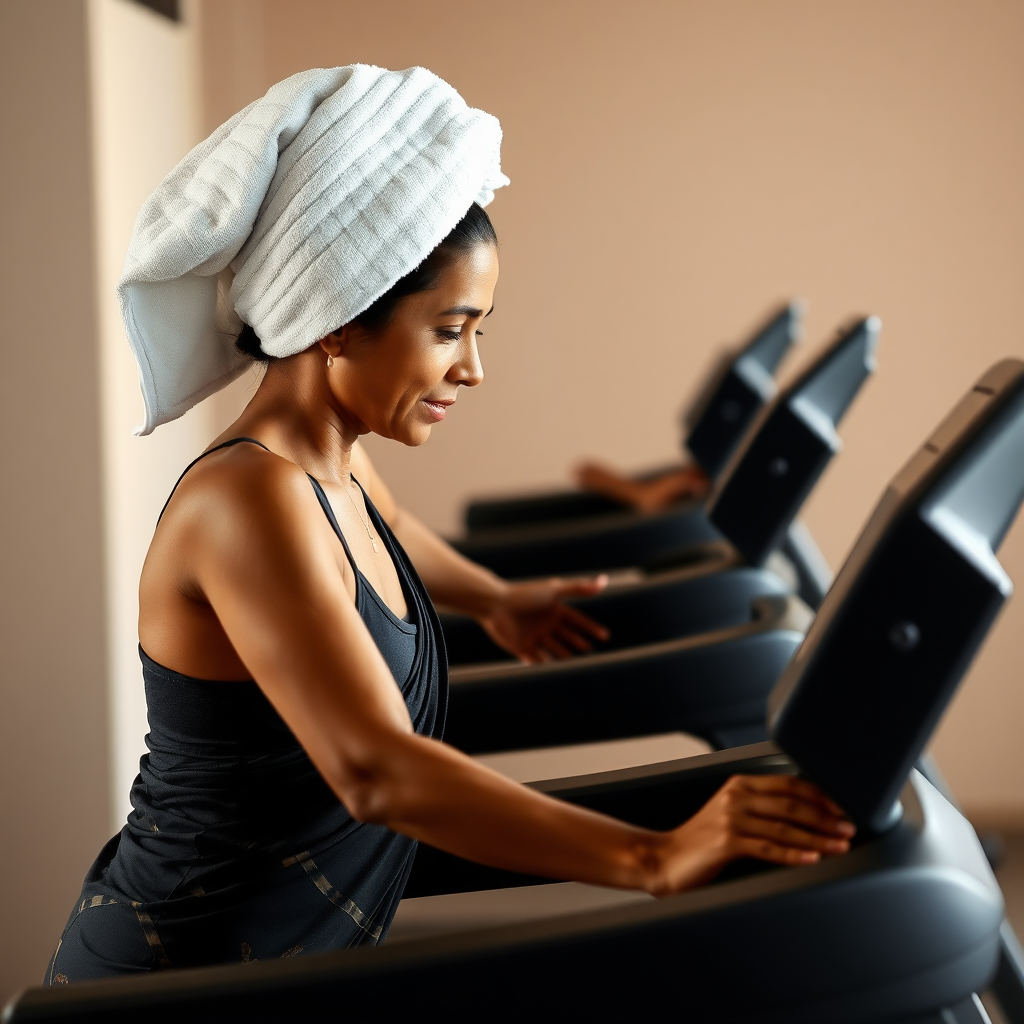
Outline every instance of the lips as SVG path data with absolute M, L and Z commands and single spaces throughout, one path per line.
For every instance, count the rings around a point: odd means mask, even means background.
M 431 415 L 435 420 L 439 421 L 445 418 L 446 409 L 450 406 L 454 404 L 455 399 L 444 399 L 432 400 L 424 399 L 423 402 Z

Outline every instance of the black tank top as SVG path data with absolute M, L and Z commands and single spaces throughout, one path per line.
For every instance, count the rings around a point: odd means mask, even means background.
M 140 647 L 150 728 L 131 798 L 133 810 L 109 854 L 89 873 L 94 886 L 144 904 L 161 916 L 202 916 L 206 907 L 222 914 L 234 900 L 250 900 L 274 869 L 288 864 L 331 863 L 331 889 L 345 893 L 345 912 L 355 924 L 346 944 L 377 941 L 386 930 L 398 903 L 415 852 L 416 842 L 380 826 L 356 822 L 319 775 L 306 753 L 255 682 L 200 680 L 177 673 L 154 662 Z M 440 738 L 446 705 L 447 669 L 440 626 L 432 605 L 410 561 L 368 497 L 367 515 L 394 562 L 409 608 L 409 622 L 395 616 L 357 568 L 323 488 L 311 475 L 312 487 L 356 574 L 356 608 L 396 679 L 417 733 Z M 251 438 L 235 438 L 199 456 L 245 441 L 267 447 Z

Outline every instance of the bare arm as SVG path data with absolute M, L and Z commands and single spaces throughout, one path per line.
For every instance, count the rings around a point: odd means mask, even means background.
M 351 471 L 364 487 L 412 560 L 434 603 L 477 619 L 496 642 L 525 661 L 534 662 L 569 656 L 575 651 L 590 651 L 592 639 L 607 639 L 607 630 L 588 616 L 564 603 L 565 598 L 588 596 L 599 592 L 606 585 L 603 577 L 566 580 L 556 578 L 525 583 L 509 583 L 482 566 L 464 557 L 421 521 L 398 504 L 361 446 L 357 444 L 352 451 Z
M 339 570 L 338 546 L 300 469 L 278 458 L 260 453 L 219 467 L 219 473 L 195 473 L 180 541 L 191 590 L 209 603 L 243 663 L 297 737 L 328 784 L 358 821 L 376 822 L 456 854 L 497 867 L 546 876 L 664 893 L 702 882 L 737 856 L 759 856 L 785 863 L 803 863 L 846 848 L 849 831 L 837 809 L 807 783 L 785 777 L 731 781 L 699 815 L 668 834 L 641 829 L 549 798 L 505 779 L 444 744 L 415 734 L 400 692 L 358 614 Z
M 708 491 L 710 483 L 705 473 L 696 465 L 686 465 L 664 473 L 652 479 L 640 480 L 623 475 L 600 463 L 588 462 L 576 467 L 575 474 L 578 485 L 582 488 L 616 500 L 642 511 L 652 512 L 660 510 L 685 497 L 703 497 Z

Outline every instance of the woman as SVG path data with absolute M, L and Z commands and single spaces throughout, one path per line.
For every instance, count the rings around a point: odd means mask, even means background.
M 442 742 L 446 665 L 432 598 L 476 614 L 506 646 L 537 659 L 584 647 L 600 629 L 559 602 L 564 593 L 594 591 L 601 582 L 511 587 L 462 559 L 392 501 L 356 440 L 368 431 L 418 446 L 446 416 L 460 389 L 483 380 L 477 341 L 498 280 L 497 241 L 483 207 L 499 184 L 497 121 L 466 106 L 450 87 L 421 69 L 398 73 L 358 66 L 295 75 L 226 124 L 171 173 L 140 213 L 121 288 L 127 328 L 139 361 L 149 431 L 223 385 L 245 362 L 212 328 L 216 277 L 230 263 L 232 305 L 246 324 L 238 341 L 247 358 L 269 359 L 264 380 L 243 415 L 186 471 L 165 507 L 144 567 L 140 591 L 140 637 L 151 729 L 128 823 L 95 862 L 49 969 L 50 984 L 164 968 L 284 957 L 383 940 L 402 893 L 418 840 L 496 867 L 664 895 L 703 883 L 738 856 L 799 865 L 847 850 L 853 829 L 836 806 L 807 782 L 786 777 L 734 778 L 694 818 L 669 833 L 644 830 L 549 798 L 499 776 Z

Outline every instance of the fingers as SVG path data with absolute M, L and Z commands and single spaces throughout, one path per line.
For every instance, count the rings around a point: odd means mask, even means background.
M 575 654 L 586 653 L 592 649 L 592 645 L 584 638 L 568 630 L 548 629 L 529 637 L 521 637 L 515 644 L 504 645 L 524 662 L 528 664 L 546 663 L 551 661 L 572 658 Z
M 855 829 L 835 803 L 810 782 L 790 776 L 733 776 L 698 813 L 670 834 L 671 852 L 667 867 L 667 890 L 675 891 L 710 880 L 727 864 L 740 858 L 753 858 L 782 865 L 796 866 L 817 863 L 821 858 L 847 853 Z
M 554 633 L 561 641 L 574 647 L 577 653 L 586 653 L 593 650 L 593 644 L 585 637 L 581 636 L 578 632 L 563 625 L 556 629 Z
M 792 776 L 778 775 L 774 776 L 735 776 L 721 790 L 735 840 L 752 840 L 768 844 L 765 848 L 768 854 L 764 859 L 777 860 L 780 848 L 814 852 L 820 856 L 845 853 L 856 830 L 837 805 L 812 783 Z M 794 862 L 801 862 L 798 856 Z
M 573 653 L 568 647 L 553 635 L 549 635 L 543 639 L 540 643 L 544 650 L 548 652 L 557 659 L 564 659 L 571 658 Z
M 737 838 L 766 840 L 776 845 L 797 849 L 816 851 L 824 855 L 835 855 L 847 852 L 850 846 L 848 837 L 841 838 L 834 835 L 823 835 L 816 831 L 782 820 L 764 818 L 754 815 L 746 815 L 736 822 Z
M 594 594 L 607 585 L 608 576 L 602 575 L 588 580 L 563 581 L 559 579 L 512 585 L 509 589 L 510 598 L 498 614 L 480 622 L 492 637 L 527 663 L 572 657 L 576 653 L 586 653 L 593 649 L 592 640 L 608 640 L 611 631 L 584 613 L 561 602 L 564 596 Z
M 748 837 L 737 837 L 735 850 L 737 858 L 748 857 L 785 865 L 796 865 L 817 863 L 821 858 L 821 852 L 809 849 L 802 849 L 777 843 L 767 839 Z
M 556 598 L 561 598 L 577 596 L 593 596 L 606 588 L 610 578 L 605 574 L 601 574 L 596 577 L 570 580 L 552 579 L 550 583 Z
M 579 630 L 601 640 L 607 640 L 610 636 L 610 631 L 603 625 L 577 609 L 570 606 L 564 605 L 559 608 L 559 616 L 562 621 L 561 625 L 564 629 L 570 623 Z
M 562 627 L 555 627 L 537 636 L 533 641 L 533 648 L 539 656 L 539 660 L 559 660 L 573 657 L 576 654 L 584 654 L 593 650 L 593 646 L 589 641 L 572 630 Z
M 556 654 L 553 644 L 558 644 L 563 650 L 567 645 L 575 650 L 567 652 L 566 656 L 576 653 L 587 653 L 593 651 L 593 645 L 589 638 L 580 633 L 576 628 L 563 621 L 558 621 L 550 624 L 538 634 L 535 643 L 546 648 Z M 597 639 L 607 639 L 608 631 L 604 629 L 603 634 L 597 634 Z
M 611 477 L 618 475 L 602 464 L 591 461 L 585 461 L 576 465 L 572 471 L 573 477 L 579 486 L 584 488 L 599 487 Z
M 814 830 L 820 833 L 849 840 L 855 833 L 855 827 L 844 818 L 818 805 L 792 797 L 769 795 L 757 795 L 750 798 L 746 811 L 750 816 L 779 823 L 790 823 Z
M 737 784 L 752 792 L 785 796 L 791 796 L 827 807 L 838 816 L 845 817 L 845 812 L 818 787 L 809 781 L 790 775 L 752 775 L 750 776 L 735 776 L 730 780 L 730 784 Z

